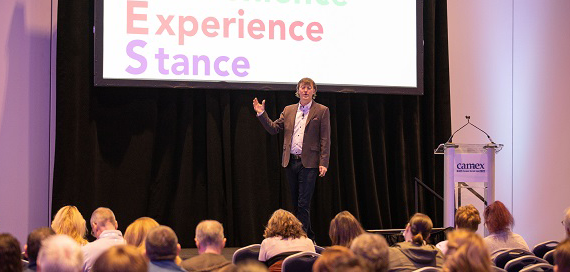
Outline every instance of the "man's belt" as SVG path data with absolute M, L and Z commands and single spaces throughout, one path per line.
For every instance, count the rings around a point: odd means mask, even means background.
M 291 154 L 291 158 L 297 160 L 301 160 L 301 155 L 295 154 Z

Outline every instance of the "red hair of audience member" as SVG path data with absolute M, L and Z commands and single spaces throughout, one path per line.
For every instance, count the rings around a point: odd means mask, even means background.
M 491 271 L 492 264 L 490 256 L 486 246 L 482 238 L 474 232 L 463 229 L 459 229 L 450 233 L 448 237 L 448 249 L 446 253 L 443 271 L 450 272 L 471 272 L 487 272 Z
M 342 211 L 335 216 L 330 222 L 329 235 L 333 245 L 338 245 L 348 247 L 350 247 L 352 240 L 364 232 L 364 230 L 361 225 L 358 221 L 350 212 L 346 211 Z
M 426 239 L 427 240 L 430 235 L 431 231 L 433 227 L 433 224 L 431 220 L 427 215 L 421 213 L 417 213 L 412 216 L 408 224 L 410 232 L 412 236 L 412 240 L 413 244 L 422 245 Z
M 148 263 L 146 259 L 135 246 L 128 245 L 118 245 L 110 248 L 98 257 L 93 266 L 91 271 L 96 272 L 148 272 Z
M 570 239 L 565 239 L 565 240 L 559 243 L 554 252 L 554 265 L 555 263 L 554 270 L 556 272 L 570 272 Z
M 491 204 L 485 208 L 484 215 L 485 219 L 485 223 L 490 233 L 495 233 L 503 231 L 510 230 L 514 224 L 514 219 L 512 215 L 506 207 L 501 201 L 496 201 Z
M 12 271 L 19 272 L 23 270 L 21 259 L 21 252 L 20 245 L 18 241 L 15 237 L 8 233 L 0 233 L 0 271 Z
M 353 272 L 366 271 L 367 269 L 365 265 L 361 261 L 351 250 L 343 246 L 337 246 L 339 245 L 329 247 L 324 250 L 321 255 L 315 262 L 313 266 L 313 272 L 322 272 L 345 271 L 349 271 Z

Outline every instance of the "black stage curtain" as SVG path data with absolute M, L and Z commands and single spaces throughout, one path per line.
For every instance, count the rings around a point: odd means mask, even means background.
M 186 90 L 139 88 L 105 88 L 93 86 L 93 0 L 65 0 L 58 3 L 57 88 L 57 118 L 52 215 L 63 205 L 76 205 L 88 221 L 92 211 L 99 206 L 110 207 L 115 213 L 122 231 L 138 217 L 149 216 L 175 230 L 183 247 L 193 247 L 194 228 L 203 219 L 214 219 L 223 222 L 229 246 L 241 246 L 261 242 L 264 227 L 272 212 L 279 208 L 291 209 L 287 182 L 280 162 L 283 137 L 267 134 L 255 116 L 251 102 L 254 97 L 266 100 L 267 112 L 271 118 L 277 118 L 284 106 L 297 102 L 293 91 Z M 328 231 L 330 220 L 340 211 L 347 210 L 354 214 L 366 229 L 403 228 L 414 211 L 413 178 L 418 177 L 437 191 L 442 193 L 442 159 L 432 154 L 435 147 L 446 140 L 451 131 L 450 114 L 446 1 L 424 1 L 425 62 L 425 95 L 416 96 L 330 93 L 318 93 L 317 101 L 329 107 L 331 111 L 332 143 L 330 168 L 325 178 L 318 181 L 313 199 L 311 216 L 318 244 L 329 245 Z M 426 191 L 420 191 L 420 210 L 434 219 L 435 226 L 442 225 L 442 204 Z

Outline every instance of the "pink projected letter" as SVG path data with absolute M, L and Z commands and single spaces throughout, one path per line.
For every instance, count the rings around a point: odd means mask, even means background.
M 127 1 L 127 34 L 148 34 L 148 28 L 135 28 L 134 25 L 134 21 L 145 21 L 146 23 L 147 18 L 147 14 L 135 14 L 134 12 L 134 8 L 148 8 L 148 2 L 144 1 Z
M 265 31 L 265 26 L 263 22 L 259 19 L 255 19 L 251 21 L 250 21 L 248 25 L 248 32 L 251 37 L 255 39 L 260 39 L 264 37 L 264 34 L 262 33 L 256 33 L 253 31 L 261 31 L 261 32 Z
M 321 24 L 317 22 L 313 22 L 308 24 L 306 33 L 309 40 L 316 42 L 322 40 L 322 37 L 320 36 L 316 36 L 315 38 L 314 34 L 323 34 L 323 28 Z
M 300 41 L 304 39 L 303 37 L 295 34 L 295 28 L 303 26 L 303 22 L 297 21 L 296 21 L 292 23 L 289 28 L 289 33 L 293 40 Z
M 198 24 L 197 19 L 191 16 L 185 16 L 187 17 L 180 16 L 179 19 L 179 45 L 184 45 L 184 37 L 187 36 L 193 36 L 197 33 L 198 29 Z M 185 28 L 185 23 L 189 21 L 192 23 L 192 29 L 188 32 Z
M 175 35 L 175 34 L 170 25 L 171 22 L 174 17 L 174 15 L 169 15 L 165 20 L 164 16 L 160 15 L 157 15 L 158 18 L 161 24 L 161 25 L 155 34 L 156 35 L 160 35 L 165 30 L 167 31 L 169 35 Z
M 218 30 L 219 28 L 219 21 L 214 17 L 208 17 L 204 19 L 202 23 L 202 30 L 205 36 L 206 35 L 208 37 L 215 37 L 218 35 L 217 31 L 208 31 L 211 30 Z

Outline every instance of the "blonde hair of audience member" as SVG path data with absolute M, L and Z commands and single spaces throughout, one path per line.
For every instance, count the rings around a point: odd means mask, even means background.
M 567 208 L 565 212 L 565 216 L 563 220 L 563 225 L 564 225 L 567 237 L 568 238 L 570 238 L 570 208 Z
M 383 236 L 376 234 L 368 233 L 364 233 L 355 238 L 352 242 L 350 248 L 354 254 L 361 257 L 370 268 L 373 271 L 379 272 L 383 272 L 388 271 L 389 259 L 389 247 L 386 240 Z
M 13 271 L 18 272 L 22 271 L 21 254 L 20 243 L 15 237 L 8 233 L 0 233 L 0 271 Z
M 570 272 L 570 239 L 565 239 L 565 240 L 559 243 L 554 252 L 554 271 L 557 272 Z
M 236 268 L 236 272 L 267 272 L 269 271 L 267 267 L 262 263 L 258 261 L 254 260 L 246 260 L 238 263 Z
M 475 232 L 478 230 L 478 227 L 481 222 L 479 211 L 471 204 L 459 207 L 456 212 L 455 217 L 455 224 L 457 228 L 466 229 Z
M 329 235 L 333 245 L 338 245 L 342 246 L 349 247 L 353 239 L 365 232 L 361 225 L 358 221 L 350 212 L 346 211 L 342 211 L 335 216 L 330 222 Z
M 421 213 L 417 213 L 413 215 L 405 229 L 404 234 L 405 240 L 411 242 L 415 244 L 420 245 L 424 244 L 429 237 L 432 229 L 433 228 L 433 224 L 431 220 L 427 215 Z
M 128 245 L 118 245 L 110 248 L 98 257 L 93 266 L 91 272 L 148 272 L 148 263 L 146 259 L 135 246 Z
M 327 248 L 323 251 L 321 256 L 316 260 L 313 266 L 313 272 L 322 272 L 345 271 L 351 271 L 355 272 L 362 271 L 366 271 L 367 269 L 356 255 L 352 251 L 345 247 L 341 246 L 332 246 Z
M 512 215 L 506 207 L 501 201 L 495 201 L 485 208 L 484 214 L 485 220 L 485 224 L 488 229 L 490 234 L 509 230 L 513 227 L 514 223 L 514 219 Z
M 118 224 L 116 220 L 113 212 L 108 208 L 103 207 L 99 207 L 93 212 L 91 217 L 90 222 L 92 229 L 92 235 L 98 239 L 100 235 L 104 230 L 114 230 L 118 229 Z
M 448 247 L 443 268 L 443 271 L 454 272 L 487 272 L 491 271 L 492 264 L 490 256 L 486 246 L 482 238 L 474 232 L 463 229 L 458 229 L 449 234 Z
M 124 238 L 127 244 L 132 245 L 136 247 L 140 250 L 143 250 L 145 247 L 145 240 L 147 235 L 150 230 L 160 225 L 153 219 L 149 217 L 142 217 L 137 219 L 127 227 L 126 232 L 125 230 Z
M 224 238 L 224 230 L 222 224 L 217 221 L 213 220 L 204 220 L 199 223 L 196 228 L 195 235 L 195 242 L 197 247 L 200 254 L 209 252 L 217 254 L 221 254 L 226 242 L 226 238 Z
M 44 239 L 38 255 L 37 262 L 38 271 L 47 272 L 77 272 L 82 271 L 83 265 L 83 254 L 79 244 L 69 236 L 62 234 L 56 234 Z
M 264 232 L 264 237 L 267 238 L 278 236 L 282 237 L 282 239 L 307 237 L 306 233 L 302 230 L 302 223 L 291 213 L 283 209 L 279 209 L 274 212 L 269 220 Z
M 55 231 L 56 234 L 64 234 L 69 236 L 81 245 L 85 245 L 89 242 L 85 238 L 86 232 L 87 230 L 86 225 L 86 221 L 82 215 L 79 211 L 75 206 L 64 206 L 57 212 L 51 224 L 51 228 Z

